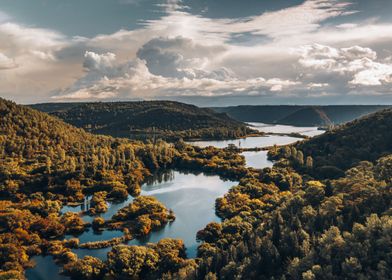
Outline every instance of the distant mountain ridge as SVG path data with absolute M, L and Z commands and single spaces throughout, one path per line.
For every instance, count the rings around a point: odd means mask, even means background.
M 338 105 L 318 106 L 296 105 L 257 105 L 253 106 L 249 105 L 240 105 L 242 106 L 222 107 L 216 107 L 210 108 L 217 112 L 226 113 L 231 117 L 237 120 L 247 122 L 260 122 L 274 124 L 279 124 L 299 126 L 328 126 L 334 124 L 340 124 L 351 121 L 362 116 L 384 109 L 391 107 L 390 105 Z
M 131 102 L 117 102 L 105 103 L 101 102 L 93 103 L 50 103 L 31 105 L 32 108 L 45 112 L 58 117 L 71 124 L 85 129 L 93 133 L 110 135 L 116 137 L 133 137 L 139 135 L 151 135 L 166 139 L 179 138 L 189 139 L 194 138 L 232 138 L 241 137 L 253 131 L 243 123 L 231 118 L 225 113 L 219 113 L 207 108 L 200 108 L 196 106 L 172 101 L 133 101 Z
M 316 107 L 306 107 L 294 112 L 283 118 L 278 120 L 276 123 L 288 125 L 307 126 L 329 126 L 334 124 L 334 123 L 323 109 Z

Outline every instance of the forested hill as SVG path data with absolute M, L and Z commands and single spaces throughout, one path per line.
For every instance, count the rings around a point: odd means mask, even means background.
M 227 116 L 226 113 L 217 113 L 210 109 L 202 108 L 182 103 L 169 101 L 140 101 L 134 102 L 94 103 L 55 103 L 31 105 L 33 108 L 47 112 L 60 118 L 69 123 L 87 130 L 94 133 L 103 134 L 119 137 L 133 137 L 149 135 L 168 139 L 181 137 L 185 139 L 196 138 L 232 138 L 241 137 L 253 131 L 245 126 L 246 125 Z
M 322 178 L 337 177 L 343 176 L 345 171 L 357 165 L 362 161 L 368 161 L 374 164 L 381 157 L 392 154 L 392 109 L 385 109 L 333 128 L 323 134 L 298 143 L 290 147 L 286 147 L 282 149 L 270 151 L 270 156 L 275 159 L 283 157 L 289 159 L 301 170 L 309 173 L 316 177 Z
M 271 123 L 300 126 L 328 126 L 332 124 L 340 124 L 351 121 L 367 114 L 390 107 L 386 105 L 339 105 L 321 106 L 271 105 L 257 105 L 255 106 L 244 106 L 222 107 L 217 107 L 213 108 L 215 111 L 227 113 L 231 117 L 237 120 L 247 122 L 256 122 Z
M 337 127 L 331 131 L 298 145 L 298 148 L 303 151 L 305 155 L 309 155 L 313 157 L 315 166 L 323 166 L 328 165 L 346 169 L 364 160 L 370 161 L 374 161 L 383 155 L 392 153 L 392 109 L 387 109 L 366 116 L 361 118 Z
M 57 118 L 25 106 L 17 105 L 12 102 L 0 99 L 0 115 L 1 119 L 0 128 L 0 179 L 9 182 L 14 182 L 11 189 L 6 186 L 0 187 L 0 194 L 4 196 L 20 191 L 25 192 L 30 192 L 37 188 L 41 191 L 64 192 L 64 184 L 66 180 L 74 178 L 81 180 L 85 178 L 95 178 L 88 183 L 92 188 L 95 183 L 107 185 L 109 190 L 111 185 L 123 188 L 129 191 L 137 191 L 139 182 L 143 179 L 143 174 L 147 174 L 160 166 L 165 166 L 171 162 L 173 155 L 172 147 L 162 141 L 153 146 L 130 141 L 125 139 L 117 139 L 107 136 L 93 135 L 64 122 Z M 115 176 L 109 174 L 116 172 Z

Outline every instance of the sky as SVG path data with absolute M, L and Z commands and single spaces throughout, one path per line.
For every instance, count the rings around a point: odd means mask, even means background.
M 165 0 L 0 0 L 0 96 L 21 103 L 141 100 L 175 100 L 203 106 L 213 106 L 271 104 L 392 104 L 392 9 L 392 0 L 358 0 L 354 1 L 324 0 Z

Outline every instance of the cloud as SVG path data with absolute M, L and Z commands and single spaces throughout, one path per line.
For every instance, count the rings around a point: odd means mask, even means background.
M 91 52 L 86 52 L 84 64 L 87 74 L 74 83 L 71 87 L 55 92 L 52 98 L 59 99 L 83 99 L 129 98 L 163 96 L 190 95 L 197 94 L 203 96 L 239 94 L 237 93 L 250 94 L 255 91 L 261 94 L 270 94 L 284 90 L 300 83 L 293 81 L 277 79 L 265 79 L 261 77 L 249 79 L 239 79 L 235 74 L 224 68 L 210 70 L 198 68 L 176 68 L 180 67 L 189 67 L 193 65 L 199 67 L 204 66 L 209 62 L 187 63 L 195 57 L 194 49 L 196 45 L 188 38 L 158 38 L 142 47 L 138 53 L 139 57 L 124 63 L 118 62 L 113 54 L 99 54 Z M 172 50 L 185 44 L 189 48 L 184 48 L 181 57 L 167 55 L 168 49 Z M 213 52 L 206 46 L 198 45 L 197 52 L 205 54 L 206 59 Z M 162 49 L 156 50 L 155 46 L 163 47 L 166 58 L 162 54 Z
M 247 33 L 255 35 L 264 35 L 274 39 L 278 39 L 287 36 L 293 36 L 298 34 L 309 33 L 318 29 L 321 23 L 327 19 L 351 14 L 357 12 L 349 9 L 351 2 L 343 2 L 335 0 L 328 1 L 322 0 L 309 0 L 299 5 L 276 11 L 263 13 L 259 15 L 255 16 L 233 19 L 226 18 L 216 19 L 207 18 L 200 15 L 194 15 L 184 11 L 180 1 L 169 1 L 164 5 L 172 8 L 167 10 L 168 15 L 158 20 L 149 20 L 145 22 L 145 26 L 151 30 L 158 30 L 162 32 L 171 31 L 172 36 L 186 35 L 196 39 L 213 42 L 230 40 L 234 36 L 243 33 Z
M 87 50 L 84 57 L 84 61 L 83 66 L 84 67 L 90 71 L 93 71 L 106 72 L 113 67 L 113 63 L 114 63 L 116 59 L 116 55 L 112 53 L 109 52 L 104 54 L 97 54 L 93 52 Z
M 5 55 L 1 53 L 0 54 L 0 70 L 12 69 L 18 67 L 16 63 L 11 59 Z
M 1 71 L 0 80 L 0 94 L 4 97 L 24 102 L 31 102 L 37 100 L 41 101 L 48 100 L 49 91 L 73 82 L 76 74 L 80 72 L 80 60 L 77 64 L 71 63 L 67 60 L 59 60 L 57 56 L 59 52 L 73 43 L 65 36 L 53 30 L 31 27 L 6 21 L 8 22 L 0 23 L 0 68 L 6 71 Z
M 137 55 L 138 58 L 144 60 L 150 72 L 155 75 L 160 75 L 165 77 L 188 78 L 192 78 L 211 77 L 224 79 L 230 76 L 230 71 L 226 69 L 214 69 L 213 71 L 209 71 L 211 60 L 216 58 L 225 52 L 225 48 L 221 46 L 206 46 L 199 44 L 197 44 L 191 39 L 179 36 L 174 38 L 162 37 L 156 38 L 149 41 L 138 50 Z
M 303 67 L 302 72 L 312 79 L 317 79 L 328 76 L 330 80 L 334 80 L 334 86 L 352 94 L 360 86 L 365 86 L 368 91 L 371 86 L 372 88 L 370 92 L 387 92 L 392 84 L 392 64 L 388 59 L 378 60 L 377 53 L 371 49 L 358 46 L 354 46 L 347 48 L 335 48 L 328 46 L 317 44 L 302 46 L 298 51 L 300 54 L 299 64 Z M 309 87 L 314 89 L 316 85 L 323 85 L 326 83 L 310 83 Z M 363 89 L 358 91 L 363 93 Z
M 319 44 L 314 44 L 310 45 L 306 45 L 299 48 L 299 52 L 301 56 L 299 62 L 302 66 L 317 69 L 322 69 L 337 72 L 351 72 L 357 70 L 358 68 L 362 68 L 362 64 L 366 59 L 371 60 L 377 59 L 377 53 L 369 48 L 366 48 L 358 46 L 354 46 L 346 48 L 335 48 Z
M 160 7 L 164 8 L 167 13 L 170 13 L 178 10 L 182 10 L 188 8 L 182 4 L 182 0 L 167 0 L 166 3 L 161 3 L 156 5 L 159 7 Z
M 7 69 L 0 82 L 3 92 L 22 95 L 26 92 L 38 92 L 43 99 L 52 97 L 58 100 L 76 99 L 81 100 L 143 98 L 158 98 L 195 95 L 204 96 L 290 96 L 303 100 L 310 96 L 347 96 L 358 92 L 371 94 L 379 92 L 388 95 L 391 82 L 390 46 L 392 42 L 392 24 L 372 19 L 345 23 L 346 16 L 355 13 L 350 2 L 318 0 L 310 0 L 281 10 L 261 13 L 254 16 L 238 18 L 210 18 L 192 13 L 182 2 L 173 0 L 160 5 L 165 14 L 158 18 L 141 22 L 140 27 L 133 30 L 121 29 L 111 34 L 101 34 L 92 38 L 78 37 L 70 38 L 53 30 L 31 27 L 9 22 L 2 23 L 0 14 L 0 68 Z M 138 0 L 118 0 L 125 4 L 139 4 Z M 238 44 L 242 37 L 259 38 Z M 333 25 L 333 18 L 339 18 L 339 25 Z
M 376 86 L 382 86 L 380 85 L 392 86 L 392 64 L 385 64 L 376 62 L 365 58 L 360 61 L 358 66 L 356 67 L 359 71 L 355 73 L 354 77 L 349 83 L 353 85 Z
M 40 51 L 46 53 L 51 53 L 62 48 L 66 42 L 65 37 L 59 33 L 47 29 L 33 28 L 20 25 L 13 23 L 7 22 L 0 25 L 0 38 L 2 43 L 0 48 L 8 50 L 11 53 L 17 54 L 21 54 L 32 53 L 32 51 Z
M 388 81 L 387 70 L 383 72 L 373 64 L 373 72 L 375 79 L 366 81 L 364 77 L 370 72 L 360 73 L 367 68 L 359 63 L 365 58 L 375 62 L 378 54 L 370 48 L 357 45 L 348 45 L 341 47 L 334 47 L 323 44 L 306 44 L 315 40 L 343 42 L 341 36 L 336 35 L 343 31 L 353 37 L 358 35 L 357 29 L 364 27 L 357 23 L 341 24 L 335 27 L 323 27 L 322 22 L 330 18 L 348 15 L 357 12 L 350 10 L 350 2 L 310 0 L 299 5 L 273 12 L 264 13 L 257 16 L 237 19 L 213 19 L 190 14 L 180 1 L 170 1 L 164 5 L 167 15 L 159 19 L 146 21 L 142 29 L 128 31 L 121 30 L 113 34 L 97 36 L 86 42 L 87 46 L 96 48 L 109 49 L 112 55 L 91 52 L 85 59 L 84 65 L 88 73 L 79 79 L 70 87 L 56 93 L 55 98 L 118 98 L 124 98 L 184 95 L 218 96 L 225 95 L 293 95 L 298 97 L 335 95 L 339 91 L 343 93 L 350 91 L 357 85 L 384 83 Z M 240 46 L 231 43 L 232 38 L 243 33 L 266 36 L 272 39 L 254 45 Z M 87 63 L 95 66 L 86 67 Z M 320 30 L 326 33 L 321 36 Z M 379 36 L 372 32 L 373 37 Z
M 50 30 L 23 26 L 13 23 L 8 22 L 0 24 L 0 39 L 1 43 L 0 47 L 1 59 L 3 68 L 11 69 L 18 68 L 14 70 L 24 74 L 32 72 L 36 72 L 46 68 L 56 62 L 56 52 L 65 47 L 68 43 L 63 35 Z

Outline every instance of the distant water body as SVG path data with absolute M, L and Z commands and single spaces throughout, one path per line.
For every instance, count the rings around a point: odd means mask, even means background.
M 256 137 L 250 137 L 242 139 L 230 140 L 195 141 L 187 142 L 190 144 L 202 147 L 213 146 L 219 148 L 224 148 L 231 144 L 241 148 L 261 148 L 275 145 L 285 145 L 297 142 L 304 139 L 300 138 L 282 135 L 266 135 L 268 136 Z M 316 127 L 298 127 L 286 125 L 275 125 L 260 123 L 249 123 L 250 127 L 259 131 L 267 133 L 279 133 L 283 134 L 298 133 L 309 137 L 313 137 L 324 133 L 324 131 L 320 130 Z M 241 153 L 245 158 L 247 167 L 251 167 L 259 169 L 272 166 L 273 162 L 269 161 L 267 157 L 267 151 L 250 151 Z

